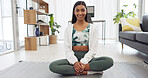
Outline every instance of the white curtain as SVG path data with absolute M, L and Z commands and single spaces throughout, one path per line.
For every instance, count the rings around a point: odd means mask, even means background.
M 117 33 L 116 35 L 117 28 L 116 26 L 113 22 L 113 18 L 117 12 L 117 0 L 82 0 L 85 1 L 87 6 L 95 6 L 95 17 L 92 18 L 92 20 L 94 20 L 105 19 L 106 21 L 106 34 L 105 34 L 107 39 L 116 39 L 116 37 Z M 60 30 L 60 34 L 58 34 L 58 39 L 64 39 L 64 33 L 65 29 L 68 24 L 68 20 L 69 22 L 72 18 L 72 12 L 73 6 L 76 1 L 79 1 L 77 0 L 48 0 L 49 4 L 49 13 L 53 13 L 55 18 L 55 21 L 62 26 L 59 30 Z M 101 23 L 99 24 L 95 24 L 98 25 L 99 31 L 99 38 L 103 37 L 102 36 L 102 30 L 101 25 L 102 27 Z
M 2 31 L 3 27 L 2 29 L 2 23 L 0 23 L 0 42 L 3 38 L 3 31 L 2 33 L 3 29 Z M 2 22 L 2 17 L 1 14 L 2 16 L 1 11 L 1 6 L 0 7 L 0 22 Z M 1 5 L 1 1 L 0 0 L 0 5 Z
M 148 15 L 148 0 L 145 0 L 145 13 L 143 14 Z
M 89 4 L 90 3 L 89 5 L 93 5 L 95 6 L 95 17 L 93 19 L 95 20 L 102 19 L 106 20 L 106 30 L 105 28 L 106 32 L 105 33 L 106 39 L 116 39 L 116 35 L 117 35 L 116 31 L 118 30 L 116 26 L 113 22 L 113 19 L 115 15 L 117 12 L 117 0 L 89 0 Z M 102 31 L 101 25 L 100 27 L 99 25 L 99 30 Z M 102 32 L 99 32 L 99 34 L 102 34 Z M 99 35 L 99 38 L 103 36 Z

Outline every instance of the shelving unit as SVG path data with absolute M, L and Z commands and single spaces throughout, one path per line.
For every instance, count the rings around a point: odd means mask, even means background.
M 38 25 L 39 29 L 39 31 L 44 33 L 43 37 L 44 36 L 50 35 L 49 34 L 49 25 L 47 24 L 41 24 L 37 23 L 38 17 L 40 15 L 45 15 L 47 18 L 47 16 L 49 12 L 48 7 L 48 3 L 44 2 L 46 1 L 40 0 L 31 0 L 36 3 L 37 3 L 37 10 L 33 9 L 34 10 L 28 10 L 26 6 L 26 10 L 24 10 L 24 24 L 27 24 L 27 37 L 25 37 L 25 50 L 37 50 L 37 38 L 41 38 L 39 37 L 41 36 L 37 37 L 36 36 L 32 37 L 28 36 L 28 26 L 31 25 Z M 27 0 L 26 0 L 26 4 L 27 2 Z M 42 9 L 42 11 L 39 10 Z M 26 5 L 27 7 L 27 4 Z
M 39 11 L 33 10 L 24 10 L 24 24 L 25 24 L 37 25 L 35 24 L 39 25 L 36 23 L 37 19 L 37 15 L 48 15 L 48 13 L 44 13 Z
M 44 2 L 46 1 L 40 0 L 31 0 L 39 4 L 39 9 L 44 9 L 45 11 L 45 13 L 49 13 L 48 7 L 48 3 Z
M 44 32 L 44 36 L 49 35 L 49 25 L 40 25 L 40 32 Z
M 37 24 L 36 21 L 37 20 L 36 16 L 37 12 L 34 10 L 24 10 L 24 24 L 33 24 L 31 25 L 36 24 Z
M 25 50 L 32 51 L 36 51 L 37 49 L 37 38 L 35 37 L 25 37 Z

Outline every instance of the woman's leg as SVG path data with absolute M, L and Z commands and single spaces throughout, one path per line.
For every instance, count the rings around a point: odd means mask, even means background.
M 74 75 L 75 73 L 75 71 L 73 65 L 70 65 L 67 59 L 61 59 L 63 60 L 58 60 L 51 63 L 49 67 L 50 70 L 55 73 L 66 75 Z
M 101 57 L 97 58 L 93 58 L 86 66 L 85 70 L 90 71 L 88 70 L 95 71 L 103 71 L 113 66 L 113 62 L 112 58 L 106 57 Z

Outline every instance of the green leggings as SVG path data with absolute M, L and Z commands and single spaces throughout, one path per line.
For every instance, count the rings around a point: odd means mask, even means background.
M 54 72 L 55 73 L 66 75 L 74 75 L 75 71 L 73 65 L 69 64 L 68 60 L 66 59 L 60 59 L 62 60 L 58 60 L 51 63 L 49 67 L 50 71 Z M 103 71 L 111 67 L 112 65 L 113 67 L 113 62 L 112 58 L 106 57 L 101 57 L 97 58 L 93 58 L 89 63 L 90 69 L 92 71 Z M 85 53 L 87 53 L 87 51 L 74 51 L 75 53 L 75 55 L 78 59 L 80 62 L 80 59 L 84 57 Z

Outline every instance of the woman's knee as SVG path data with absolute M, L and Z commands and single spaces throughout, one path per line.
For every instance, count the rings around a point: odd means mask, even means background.
M 113 66 L 114 62 L 112 58 L 108 57 L 106 57 L 106 61 L 109 68 Z
M 52 62 L 49 66 L 50 71 L 55 72 L 53 73 L 58 73 L 62 71 L 63 70 L 61 70 L 63 66 L 61 65 L 68 65 L 68 61 L 66 59 L 63 59 L 59 60 Z
M 57 65 L 56 62 L 52 62 L 49 66 L 50 71 L 55 72 L 56 72 Z

